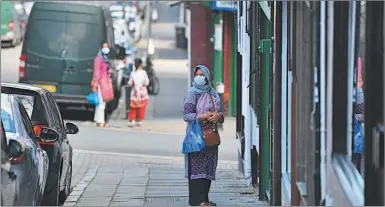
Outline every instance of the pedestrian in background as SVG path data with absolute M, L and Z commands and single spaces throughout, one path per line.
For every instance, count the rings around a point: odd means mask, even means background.
M 183 117 L 186 122 L 190 123 L 197 119 L 199 119 L 202 130 L 211 129 L 216 126 L 217 123 L 224 123 L 224 115 L 220 112 L 221 110 L 220 98 L 217 92 L 211 87 L 210 80 L 210 73 L 207 67 L 199 64 L 194 71 L 194 76 L 193 86 L 188 90 L 184 100 L 184 113 Z M 185 167 L 186 165 L 185 175 L 188 179 L 189 191 L 189 205 L 194 206 L 216 206 L 216 204 L 210 201 L 208 197 L 211 185 L 211 181 L 215 180 L 218 158 L 218 146 L 210 147 L 206 146 L 202 151 L 191 153 L 185 155 Z
M 355 120 L 353 121 L 357 121 L 360 125 L 362 130 L 364 129 L 364 92 L 363 90 L 364 84 L 362 76 L 362 61 L 360 57 L 358 57 L 357 64 L 357 83 L 356 94 L 355 115 Z M 363 169 L 365 168 L 363 167 L 364 161 L 364 157 L 363 153 L 354 153 L 353 151 L 352 159 L 353 157 L 353 162 L 356 166 L 356 167 L 363 177 L 364 172 Z M 353 142 L 355 141 L 353 136 Z
M 129 121 L 130 120 L 129 126 L 134 128 L 137 117 L 138 119 L 137 126 L 141 126 L 145 117 L 146 108 L 149 103 L 149 97 L 147 87 L 149 84 L 149 79 L 147 73 L 143 68 L 143 63 L 141 59 L 137 58 L 134 61 L 135 70 L 131 72 L 131 74 L 128 83 L 131 86 L 130 105 Z
M 94 60 L 94 64 L 93 77 L 91 84 L 92 90 L 93 91 L 98 93 L 99 104 L 95 107 L 94 118 L 97 127 L 109 127 L 105 122 L 105 112 L 106 102 L 114 99 L 112 84 L 110 78 L 110 73 L 113 71 L 109 67 L 109 62 L 108 55 L 110 51 L 108 43 L 101 43 L 101 47 Z

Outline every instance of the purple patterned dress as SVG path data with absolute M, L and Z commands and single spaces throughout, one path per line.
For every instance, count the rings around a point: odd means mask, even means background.
M 191 153 L 185 156 L 185 177 L 188 178 L 188 161 L 190 160 L 190 168 L 191 179 L 201 179 L 203 178 L 211 180 L 215 180 L 215 177 L 218 159 L 218 148 L 217 147 L 213 148 L 204 148 L 201 152 Z M 196 119 L 197 115 L 206 113 L 214 110 L 213 104 L 210 99 L 210 95 L 212 95 L 215 104 L 215 108 L 217 112 L 221 112 L 220 105 L 220 100 L 219 96 L 215 91 L 204 93 L 197 93 L 189 90 L 185 96 L 184 105 L 184 114 L 183 118 L 189 124 Z M 206 129 L 213 126 L 211 122 L 200 123 L 202 129 Z M 223 115 L 219 122 L 223 123 L 224 121 Z

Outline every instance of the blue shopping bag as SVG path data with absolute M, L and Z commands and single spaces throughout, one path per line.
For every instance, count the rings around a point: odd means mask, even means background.
M 354 138 L 354 147 L 353 152 L 355 153 L 359 153 L 359 154 L 363 153 L 364 141 L 364 137 L 361 126 L 358 120 L 356 118 L 355 121 Z
M 196 119 L 190 124 L 189 125 L 187 131 L 186 136 L 183 142 L 182 149 L 182 153 L 186 154 L 194 152 L 198 152 L 202 151 L 205 147 L 205 141 L 204 143 L 203 133 L 198 120 Z
M 91 92 L 87 97 L 88 102 L 96 106 L 99 105 L 99 100 L 97 92 Z

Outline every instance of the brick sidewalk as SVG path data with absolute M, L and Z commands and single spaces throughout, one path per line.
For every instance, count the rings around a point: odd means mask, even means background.
M 91 167 L 79 184 L 75 187 L 63 206 L 188 206 L 188 190 L 183 168 L 145 167 L 119 167 L 111 165 L 112 166 Z M 210 195 L 210 199 L 217 202 L 218 206 L 256 206 L 269 205 L 265 202 L 257 201 L 257 195 L 252 187 L 246 187 L 243 177 L 235 170 L 218 170 L 217 176 L 218 180 L 213 182 Z

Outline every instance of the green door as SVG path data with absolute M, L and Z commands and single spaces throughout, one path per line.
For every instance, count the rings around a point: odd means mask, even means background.
M 271 48 L 270 29 L 271 25 L 269 9 L 267 6 L 267 2 L 263 1 L 264 2 L 260 2 L 260 7 L 265 15 L 261 15 L 261 35 L 263 39 L 260 41 L 261 65 L 260 63 L 261 71 L 261 84 L 262 88 L 261 107 L 261 116 L 260 135 L 261 143 L 260 152 L 261 156 L 260 183 L 260 198 L 266 201 L 267 196 L 270 192 L 270 129 L 270 112 L 271 108 L 270 103 L 270 78 L 271 74 L 270 69 L 271 69 L 270 64 Z M 265 2 L 266 4 L 262 3 Z

